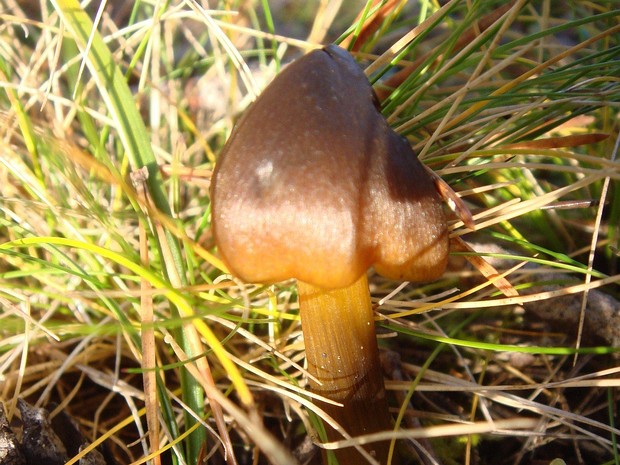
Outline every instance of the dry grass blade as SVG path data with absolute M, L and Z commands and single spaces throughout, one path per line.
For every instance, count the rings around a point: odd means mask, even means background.
M 499 7 L 478 21 L 459 38 L 451 50 L 454 54 L 473 42 L 475 38 L 490 27 L 512 8 L 516 1 L 510 1 Z M 392 91 L 405 81 L 407 77 L 431 56 L 431 52 L 426 53 L 412 63 L 404 67 L 393 75 L 382 84 L 381 88 L 377 89 L 377 95 L 380 100 L 384 100 Z M 440 57 L 437 57 L 434 62 L 439 62 Z
M 500 276 L 497 270 L 480 256 L 475 255 L 475 250 L 468 244 L 459 237 L 454 237 L 452 245 L 452 250 L 456 252 L 463 252 L 467 253 L 466 258 L 476 269 L 478 269 L 485 278 L 493 283 L 506 297 L 514 297 L 519 295 L 517 291 L 506 278 Z
M 147 295 L 150 288 L 148 280 L 142 278 L 140 299 L 141 315 L 142 369 L 144 370 L 143 377 L 145 396 L 145 405 L 150 447 L 155 452 L 159 446 L 159 418 L 157 396 L 157 366 L 152 296 Z M 139 225 L 140 255 L 142 265 L 148 267 L 149 260 L 146 227 L 142 219 Z M 147 198 L 144 175 L 144 170 L 132 173 L 132 183 L 139 197 L 143 199 L 145 205 L 149 203 Z M 156 454 L 153 459 L 154 465 L 161 465 L 161 457 Z

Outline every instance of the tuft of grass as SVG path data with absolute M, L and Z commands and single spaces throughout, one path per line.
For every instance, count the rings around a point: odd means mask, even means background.
M 284 64 L 308 50 L 335 40 L 352 51 L 366 69 L 388 122 L 411 142 L 422 160 L 454 190 L 447 204 L 460 201 L 473 213 L 474 232 L 457 209 L 450 219 L 454 250 L 449 271 L 439 282 L 413 288 L 370 275 L 384 353 L 392 361 L 385 376 L 397 420 L 395 429 L 378 439 L 392 438 L 400 455 L 431 463 L 513 464 L 574 459 L 590 464 L 619 463 L 617 445 L 619 287 L 620 166 L 618 161 L 620 82 L 620 13 L 613 2 L 570 2 L 569 6 L 543 1 L 405 2 L 311 3 L 299 9 L 275 2 L 222 2 L 206 7 L 196 1 L 84 5 L 72 0 L 55 0 L 50 4 L 6 3 L 0 12 L 0 397 L 10 418 L 15 417 L 18 397 L 47 408 L 54 402 L 77 419 L 94 447 L 105 442 L 119 463 L 220 463 L 224 455 L 233 463 L 303 463 L 303 448 L 318 437 L 314 426 L 322 413 L 310 402 L 295 292 L 289 282 L 266 287 L 237 281 L 219 260 L 211 239 L 208 182 L 218 155 L 237 118 Z M 349 443 L 321 445 L 330 449 Z

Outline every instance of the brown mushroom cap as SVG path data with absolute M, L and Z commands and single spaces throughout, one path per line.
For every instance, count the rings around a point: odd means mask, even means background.
M 248 282 L 270 283 L 293 278 L 324 288 L 341 288 L 352 284 L 372 265 L 383 276 L 396 280 L 427 281 L 438 278 L 445 269 L 448 251 L 446 221 L 441 200 L 433 183 L 406 140 L 392 130 L 377 109 L 374 93 L 362 70 L 347 52 L 335 45 L 310 53 L 287 66 L 264 91 L 239 121 L 220 157 L 213 176 L 211 189 L 213 229 L 216 243 L 225 262 L 233 273 Z

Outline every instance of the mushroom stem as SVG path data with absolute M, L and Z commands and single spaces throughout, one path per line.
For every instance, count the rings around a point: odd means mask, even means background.
M 308 370 L 321 384 L 311 380 L 312 391 L 332 400 L 342 403 L 342 407 L 324 403 L 316 403 L 344 428 L 352 436 L 356 436 L 391 429 L 392 425 L 387 402 L 375 331 L 374 317 L 371 304 L 367 278 L 365 274 L 351 286 L 342 289 L 328 290 L 298 281 L 298 288 L 301 320 L 304 337 Z M 351 447 L 337 450 L 336 455 L 340 465 L 367 463 L 358 451 Z M 388 442 L 371 443 L 363 447 L 382 464 L 387 462 Z M 329 440 L 339 440 L 343 437 L 326 424 Z

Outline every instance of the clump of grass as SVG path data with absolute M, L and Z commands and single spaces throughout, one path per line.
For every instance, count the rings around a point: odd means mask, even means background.
M 416 288 L 371 277 L 385 352 L 393 362 L 387 376 L 397 427 L 386 435 L 396 440 L 401 455 L 419 456 L 422 463 L 525 463 L 575 457 L 582 463 L 618 463 L 617 431 L 618 378 L 616 364 L 618 308 L 618 189 L 619 15 L 611 3 L 573 3 L 569 9 L 550 2 L 449 2 L 441 8 L 430 2 L 366 4 L 351 12 L 322 4 L 304 18 L 291 16 L 306 28 L 305 36 L 289 37 L 278 18 L 291 14 L 266 2 L 223 5 L 211 11 L 194 2 L 154 4 L 137 1 L 130 10 L 104 4 L 83 9 L 75 1 L 58 0 L 36 12 L 11 3 L 0 14 L 0 109 L 2 146 L 0 160 L 0 299 L 3 309 L 0 328 L 0 395 L 11 417 L 19 397 L 43 407 L 54 401 L 79 420 L 95 446 L 105 440 L 120 463 L 221 461 L 224 450 L 231 463 L 294 463 L 315 434 L 317 413 L 308 397 L 295 293 L 286 283 L 266 287 L 237 282 L 219 261 L 210 238 L 208 178 L 236 117 L 288 59 L 333 39 L 354 50 L 376 87 L 386 119 L 413 144 L 421 159 L 449 184 L 473 213 L 475 233 L 455 214 L 451 228 L 455 244 L 451 269 L 440 282 Z

